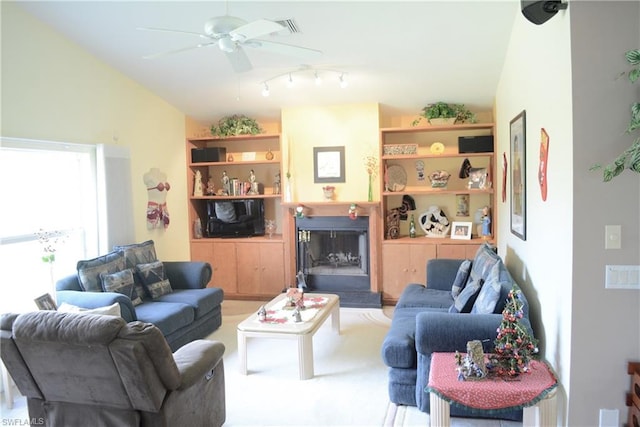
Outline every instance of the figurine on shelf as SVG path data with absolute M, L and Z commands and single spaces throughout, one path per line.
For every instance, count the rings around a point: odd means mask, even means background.
M 220 195 L 229 195 L 230 193 L 230 180 L 227 174 L 226 170 L 222 172 L 222 194 Z
M 294 318 L 294 322 L 297 323 L 303 322 L 302 321 L 301 313 L 297 307 L 293 312 L 292 317 Z
M 200 171 L 201 170 L 196 170 L 194 178 L 194 185 L 193 196 L 198 197 L 204 196 L 203 195 L 203 190 L 202 175 Z
M 205 193 L 208 196 L 213 196 L 215 195 L 215 191 L 214 178 L 210 176 L 208 179 L 208 180 Z
M 247 193 L 251 195 L 255 195 L 259 194 L 258 185 L 257 181 L 256 183 L 256 178 L 255 173 L 253 169 L 250 170 L 249 179 L 249 189 L 248 189 Z
M 273 188 L 273 194 L 275 195 L 279 195 L 281 192 L 281 175 L 279 171 L 277 174 L 276 172 Z
M 482 228 L 481 235 L 482 233 L 482 238 L 486 240 L 491 238 L 491 228 L 490 223 L 491 225 L 490 209 L 487 205 L 482 208 Z
M 358 216 L 357 207 L 357 206 L 355 203 L 351 203 L 348 211 L 348 215 L 351 220 L 356 220 Z

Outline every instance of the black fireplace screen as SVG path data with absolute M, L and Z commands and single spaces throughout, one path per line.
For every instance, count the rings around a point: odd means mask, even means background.
M 368 219 L 360 217 L 353 221 L 347 217 L 317 217 L 313 218 L 296 218 L 297 244 L 297 268 L 304 273 L 308 284 L 320 286 L 324 283 L 340 284 L 340 288 L 349 288 L 350 286 L 364 284 L 369 282 L 369 252 Z

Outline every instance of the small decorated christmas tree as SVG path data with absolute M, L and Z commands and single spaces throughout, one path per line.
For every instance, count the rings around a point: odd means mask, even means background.
M 537 345 L 537 340 L 521 325 L 519 321 L 523 316 L 523 304 L 520 290 L 514 286 L 508 295 L 497 337 L 494 342 L 495 348 L 490 360 L 493 367 L 493 372 L 498 375 L 515 377 L 522 373 L 527 372 L 529 364 L 534 354 L 538 352 Z

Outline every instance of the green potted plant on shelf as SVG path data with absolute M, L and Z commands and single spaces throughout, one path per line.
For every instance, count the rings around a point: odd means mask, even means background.
M 440 101 L 435 103 L 429 104 L 425 107 L 422 110 L 421 116 L 412 122 L 412 125 L 415 126 L 424 118 L 428 119 L 429 123 L 433 125 L 443 125 L 468 122 L 475 123 L 476 121 L 476 115 L 466 108 L 464 104 L 451 104 Z
M 244 115 L 233 115 L 224 117 L 218 121 L 218 123 L 211 126 L 211 134 L 215 136 L 224 137 L 242 135 L 256 135 L 264 131 L 262 129 L 255 119 L 250 118 Z
M 633 143 L 616 158 L 610 163 L 604 167 L 600 164 L 596 164 L 591 167 L 591 170 L 603 169 L 603 182 L 611 181 L 615 177 L 619 175 L 626 169 L 636 173 L 640 173 L 640 137 L 636 137 Z M 625 52 L 625 56 L 632 68 L 628 73 L 629 80 L 634 84 L 640 77 L 640 49 L 636 49 Z M 631 119 L 626 132 L 630 134 L 640 128 L 640 103 L 636 102 L 631 107 Z

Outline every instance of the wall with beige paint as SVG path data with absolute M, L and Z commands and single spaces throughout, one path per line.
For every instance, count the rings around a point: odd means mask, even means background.
M 323 201 L 322 186 L 329 185 L 337 187 L 335 200 L 347 202 L 367 201 L 368 191 L 368 177 L 364 163 L 365 156 L 372 155 L 378 157 L 379 145 L 379 107 L 375 102 L 367 104 L 353 104 L 336 106 L 295 108 L 283 109 L 282 117 L 283 169 L 285 175 L 288 169 L 292 176 L 292 190 L 293 201 L 306 202 L 314 202 Z M 345 182 L 326 184 L 314 183 L 313 147 L 345 146 Z M 373 182 L 374 200 L 379 200 L 379 175 Z
M 187 224 L 184 139 L 185 131 L 185 119 L 182 113 L 146 89 L 90 55 L 84 50 L 9 2 L 2 2 L 2 136 L 79 143 L 100 143 L 127 146 L 130 152 L 135 232 L 137 242 L 154 238 L 160 259 L 184 260 L 189 258 Z M 146 221 L 147 192 L 142 176 L 152 167 L 157 167 L 167 174 L 172 189 L 166 195 L 171 222 L 168 229 L 147 230 Z

